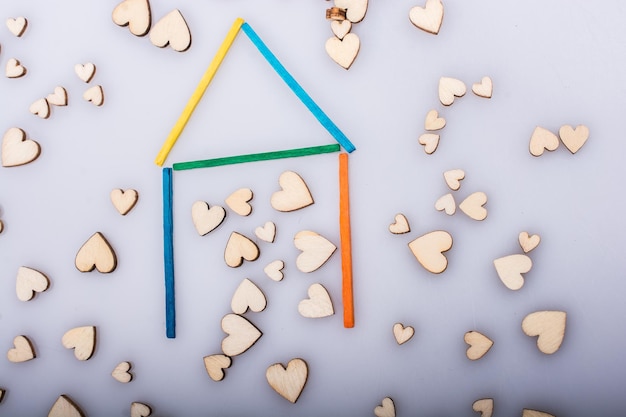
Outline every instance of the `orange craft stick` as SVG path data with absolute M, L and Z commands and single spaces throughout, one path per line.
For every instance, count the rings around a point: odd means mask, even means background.
M 354 312 L 353 289 L 352 264 L 351 237 L 350 214 L 348 170 L 348 153 L 341 153 L 339 156 L 339 196 L 340 205 L 339 214 L 340 231 L 342 266 L 342 292 L 344 316 L 344 328 L 354 328 Z

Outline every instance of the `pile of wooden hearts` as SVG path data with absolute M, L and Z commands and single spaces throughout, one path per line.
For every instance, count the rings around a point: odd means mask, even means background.
M 5 74 L 7 78 L 20 78 L 27 74 L 27 69 L 17 58 L 9 58 L 5 67 Z M 6 21 L 6 26 L 12 34 L 18 38 L 22 36 L 26 30 L 28 25 L 28 20 L 24 17 L 21 16 L 16 18 L 8 18 Z
M 331 20 L 331 29 L 334 35 L 326 41 L 325 48 L 329 56 L 338 64 L 345 69 L 349 69 L 359 53 L 360 47 L 360 38 L 355 34 L 351 32 L 352 24 L 361 22 L 365 16 L 368 6 L 368 0 L 335 0 L 335 6 L 326 11 L 326 18 Z
M 487 217 L 487 210 L 483 207 L 487 202 L 487 195 L 483 192 L 474 192 L 464 199 L 459 205 L 459 209 L 469 217 L 474 220 L 481 221 Z M 460 169 L 445 171 L 443 175 L 446 183 L 451 190 L 458 191 L 461 185 L 459 182 L 465 178 L 465 172 Z M 448 215 L 453 215 L 456 211 L 456 203 L 452 193 L 448 193 L 438 199 L 435 204 L 436 210 L 443 211 Z
M 544 150 L 553 151 L 559 147 L 559 139 L 573 155 L 586 143 L 590 133 L 588 127 L 584 125 L 579 125 L 575 128 L 569 125 L 562 125 L 558 132 L 558 136 L 543 127 L 536 127 L 532 133 L 529 145 L 530 154 L 536 157 L 541 156 L 544 152 Z

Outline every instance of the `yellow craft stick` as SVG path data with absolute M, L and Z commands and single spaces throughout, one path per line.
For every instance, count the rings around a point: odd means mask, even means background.
M 159 166 L 163 165 L 167 157 L 186 125 L 196 107 L 213 78 L 245 21 L 241 18 L 237 18 L 230 29 L 213 59 L 188 102 L 179 118 L 170 132 L 156 158 L 155 163 Z

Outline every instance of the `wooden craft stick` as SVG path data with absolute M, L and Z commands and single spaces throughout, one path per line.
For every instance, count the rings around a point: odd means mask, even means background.
M 340 205 L 339 215 L 342 265 L 342 292 L 344 316 L 344 328 L 354 328 L 353 282 L 352 269 L 351 234 L 350 219 L 348 169 L 348 154 L 342 152 L 339 156 L 339 183 Z
M 175 171 L 205 168 L 236 164 L 279 159 L 299 157 L 336 152 L 340 151 L 340 146 L 336 144 L 328 145 L 269 152 L 226 157 L 204 160 L 176 163 L 172 164 Z
M 166 334 L 168 338 L 175 338 L 175 303 L 174 280 L 173 227 L 173 193 L 172 168 L 163 168 L 163 222 L 164 244 L 164 267 L 165 287 L 166 309 Z
M 231 27 L 224 40 L 185 107 L 179 118 L 170 132 L 156 158 L 155 163 L 159 166 L 163 165 L 167 157 L 186 125 L 196 107 L 213 78 L 244 23 L 243 19 L 237 18 Z

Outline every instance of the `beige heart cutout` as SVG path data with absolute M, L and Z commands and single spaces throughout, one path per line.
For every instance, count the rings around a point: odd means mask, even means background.
M 484 220 L 487 216 L 487 210 L 483 207 L 487 202 L 487 197 L 485 193 L 481 192 L 474 192 L 463 201 L 459 205 L 459 209 L 467 215 L 474 220 L 480 221 Z
M 491 398 L 486 398 L 484 399 L 480 399 L 475 401 L 472 406 L 473 411 L 481 413 L 481 417 L 492 417 L 494 406 L 494 400 Z
M 77 327 L 70 330 L 65 333 L 62 338 L 62 345 L 68 349 L 74 349 L 74 355 L 78 360 L 83 361 L 90 359 L 95 351 L 96 341 L 96 326 L 84 326 L 82 327 Z
M 66 89 L 58 85 L 54 90 L 54 92 L 48 95 L 46 99 L 50 105 L 61 106 L 66 106 L 68 103 L 68 98 Z
M 151 12 L 149 2 L 148 0 L 125 0 L 115 7 L 112 13 L 112 18 L 115 24 L 123 27 L 127 25 L 131 33 L 137 36 L 143 36 L 147 34 L 151 25 Z
M 29 108 L 29 111 L 33 114 L 43 119 L 47 119 L 50 115 L 50 107 L 48 102 L 46 98 L 41 98 L 32 103 Z
M 9 30 L 13 35 L 17 37 L 21 37 L 25 31 L 28 23 L 26 18 L 22 17 L 15 18 L 9 18 L 6 20 L 6 24 Z
M 555 417 L 554 415 L 547 413 L 535 410 L 527 409 L 523 409 L 522 416 L 523 417 Z
M 275 238 L 276 231 L 276 227 L 274 223 L 267 221 L 263 227 L 257 227 L 255 230 L 255 235 L 260 239 L 269 243 L 273 243 Z
M 461 81 L 457 79 L 448 77 L 441 77 L 439 81 L 439 85 L 438 89 L 440 102 L 445 106 L 449 106 L 454 103 L 455 97 L 460 97 L 464 96 L 466 92 L 466 88 L 465 84 Z
M 325 45 L 326 52 L 335 62 L 345 69 L 349 69 L 359 53 L 360 47 L 360 39 L 355 33 L 348 33 L 341 39 L 334 37 L 328 39 Z
M 34 269 L 26 267 L 20 267 L 18 270 L 16 282 L 16 290 L 17 296 L 20 301 L 29 301 L 38 293 L 45 292 L 48 288 L 50 283 L 48 278 L 42 273 Z
M 225 376 L 225 371 L 223 370 L 230 367 L 232 363 L 231 358 L 225 355 L 219 354 L 214 354 L 203 358 L 206 370 L 211 379 L 217 382 L 223 380 Z
M 541 240 L 540 236 L 536 234 L 531 236 L 526 232 L 521 232 L 518 237 L 519 244 L 524 252 L 527 253 L 531 251 L 536 248 L 539 244 Z
M 314 201 L 306 184 L 302 178 L 296 173 L 292 171 L 284 171 L 279 178 L 279 185 L 282 189 L 272 194 L 270 202 L 273 208 L 282 212 L 291 212 L 308 206 L 314 203 Z
M 424 146 L 424 150 L 427 154 L 431 154 L 435 152 L 438 146 L 440 137 L 438 134 L 427 133 L 422 135 L 418 139 L 419 143 Z
M 69 397 L 65 395 L 61 395 L 55 402 L 48 413 L 47 417 L 85 417 L 85 415 L 82 411 Z
M 169 44 L 172 49 L 179 52 L 185 52 L 191 45 L 191 36 L 188 25 L 181 13 L 178 9 L 174 9 L 156 23 L 150 32 L 150 40 L 155 46 L 163 48 Z
M 281 260 L 276 260 L 267 265 L 264 269 L 264 271 L 269 278 L 277 282 L 282 280 L 284 276 L 282 270 L 284 267 L 284 262 Z
M 210 208 L 207 202 L 201 201 L 196 201 L 192 206 L 192 220 L 197 232 L 201 237 L 209 233 L 218 227 L 224 220 L 226 216 L 226 212 L 224 208 L 220 206 L 214 206 Z
M 87 240 L 79 250 L 75 259 L 75 265 L 78 270 L 82 272 L 89 272 L 96 269 L 101 273 L 109 273 L 115 270 L 117 263 L 116 255 L 112 248 L 104 236 L 100 232 L 96 232 Z
M 308 293 L 309 299 L 306 299 L 299 302 L 298 309 L 299 313 L 304 317 L 311 318 L 318 318 L 327 317 L 333 315 L 334 311 L 331 299 L 326 289 L 320 283 L 316 283 L 309 286 Z
M 446 121 L 443 117 L 439 117 L 438 112 L 433 109 L 428 112 L 426 116 L 424 124 L 425 130 L 430 131 L 435 131 L 443 129 L 446 125 Z
M 439 31 L 442 24 L 444 13 L 444 9 L 441 0 L 427 0 L 425 5 L 423 8 L 418 6 L 411 8 L 409 14 L 409 19 L 418 28 L 432 34 L 438 34 Z
M 521 275 L 531 270 L 532 266 L 532 261 L 528 256 L 520 254 L 516 254 L 499 258 L 493 261 L 499 277 L 506 287 L 512 290 L 519 290 L 524 284 L 524 277 Z
M 471 360 L 477 360 L 481 358 L 490 350 L 493 345 L 493 341 L 486 336 L 479 332 L 475 331 L 470 331 L 464 334 L 464 339 L 465 343 L 469 345 L 469 347 L 466 352 L 467 358 Z
M 20 61 L 14 58 L 10 58 L 7 62 L 5 69 L 5 73 L 7 78 L 19 78 L 23 76 L 27 73 L 27 69 L 20 62 Z
M 435 203 L 435 207 L 437 211 L 444 211 L 448 215 L 453 215 L 456 211 L 456 204 L 453 196 L 450 192 L 438 199 Z
M 40 146 L 35 140 L 26 139 L 26 134 L 22 129 L 16 128 L 9 128 L 3 136 L 2 149 L 2 167 L 10 167 L 28 164 L 38 158 L 41 151 Z
M 83 93 L 83 97 L 86 101 L 90 102 L 96 106 L 101 106 L 104 102 L 104 93 L 102 88 L 99 84 L 90 88 Z
M 404 344 L 414 336 L 414 328 L 411 326 L 405 326 L 401 323 L 395 323 L 393 327 L 393 332 L 396 342 L 400 345 Z
M 542 155 L 544 152 L 544 150 L 553 151 L 557 149 L 559 145 L 559 141 L 556 135 L 548 130 L 544 128 L 540 127 L 536 127 L 532 133 L 529 146 L 529 150 L 532 155 L 537 157 Z
M 368 0 L 335 0 L 335 6 L 346 10 L 346 18 L 352 23 L 357 23 L 362 21 L 367 11 L 368 5 Z
M 572 154 L 575 154 L 586 142 L 589 136 L 589 130 L 587 126 L 583 125 L 579 125 L 575 128 L 569 125 L 563 125 L 559 130 L 559 137 L 563 143 Z
M 263 335 L 253 324 L 243 317 L 233 313 L 225 315 L 221 322 L 222 329 L 228 336 L 223 339 L 221 346 L 224 354 L 231 357 L 241 354 L 250 348 Z
M 381 405 L 375 407 L 374 411 L 375 417 L 395 417 L 396 415 L 395 410 L 395 406 L 392 399 L 386 396 L 382 401 Z
M 292 403 L 296 402 L 300 396 L 306 384 L 308 375 L 308 368 L 306 362 L 299 358 L 290 360 L 286 368 L 279 362 L 268 367 L 266 373 L 266 378 L 270 386 L 280 395 Z
M 233 296 L 231 302 L 231 308 L 234 313 L 239 314 L 243 314 L 249 309 L 254 312 L 261 312 L 266 308 L 267 302 L 266 298 L 262 291 L 251 281 L 246 278 L 240 283 Z
M 545 354 L 552 354 L 559 350 L 564 338 L 566 325 L 566 313 L 562 311 L 540 311 L 529 314 L 522 320 L 522 328 L 525 334 L 532 337 L 538 336 L 537 345 L 540 351 Z
M 472 90 L 474 94 L 480 97 L 485 98 L 492 98 L 493 85 L 492 81 L 490 77 L 484 76 L 479 83 L 474 83 L 472 86 Z
M 449 188 L 455 191 L 459 190 L 461 185 L 459 182 L 465 178 L 465 172 L 460 169 L 455 169 L 444 172 L 443 176 L 445 181 Z
M 389 231 L 394 234 L 404 234 L 410 232 L 410 227 L 407 218 L 401 213 L 397 213 L 394 219 L 395 221 L 389 227 Z
M 10 362 L 15 363 L 19 363 L 28 361 L 34 359 L 36 356 L 33 346 L 29 339 L 25 336 L 21 335 L 16 337 L 15 337 L 13 341 L 14 347 L 7 352 L 7 357 Z
M 111 191 L 110 196 L 112 203 L 116 209 L 121 215 L 125 215 L 133 209 L 136 204 L 138 200 L 138 194 L 136 190 L 132 189 L 125 190 L 119 189 L 115 189 Z
M 131 402 L 130 413 L 130 417 L 149 417 L 152 413 L 152 409 L 147 405 L 143 403 L 137 402 L 133 402 L 132 404 Z
M 420 264 L 428 271 L 436 274 L 441 273 L 447 269 L 448 261 L 443 253 L 451 249 L 453 242 L 452 236 L 447 231 L 433 231 L 417 238 L 409 243 L 409 247 L 412 252 Z
M 313 272 L 322 266 L 332 255 L 336 251 L 336 246 L 320 235 L 311 231 L 299 231 L 294 238 L 294 246 L 302 252 L 296 259 L 296 265 L 299 270 L 306 273 Z
M 95 74 L 96 68 L 94 64 L 89 62 L 84 64 L 77 64 L 74 66 L 74 70 L 77 75 L 80 79 L 86 83 L 89 83 Z
M 348 20 L 333 20 L 330 25 L 331 25 L 331 29 L 334 35 L 340 40 L 344 38 L 350 32 L 352 27 L 352 23 Z
M 242 188 L 229 195 L 225 200 L 226 204 L 236 213 L 242 216 L 248 216 L 252 212 L 252 208 L 249 202 L 253 197 L 253 192 L 248 188 Z
M 260 253 L 258 246 L 251 240 L 245 236 L 236 232 L 232 232 L 226 246 L 224 256 L 226 264 L 231 267 L 240 267 L 244 259 L 248 261 L 254 261 L 259 257 Z
M 132 366 L 130 362 L 120 362 L 114 369 L 111 374 L 114 379 L 121 383 L 127 383 L 132 381 L 133 377 L 132 373 L 129 372 Z

